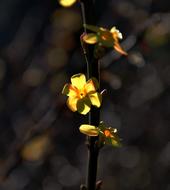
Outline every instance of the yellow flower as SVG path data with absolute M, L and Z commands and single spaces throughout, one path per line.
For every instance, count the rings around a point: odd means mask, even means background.
M 114 147 L 122 146 L 121 145 L 120 140 L 117 134 L 117 129 L 110 127 L 106 127 L 104 123 L 101 121 L 98 127 L 97 127 L 93 125 L 85 124 L 81 125 L 79 129 L 81 133 L 82 133 L 88 136 L 99 136 L 99 141 L 103 143 L 101 144 L 105 144 L 112 145 Z
M 73 5 L 76 1 L 77 0 L 59 0 L 59 4 L 65 7 L 69 7 Z
M 84 26 L 85 28 L 94 32 L 96 33 L 90 33 L 86 34 L 82 37 L 84 42 L 85 42 L 89 44 L 94 44 L 98 43 L 98 45 L 106 47 L 113 47 L 116 51 L 120 53 L 120 54 L 127 55 L 127 54 L 121 47 L 119 43 L 119 39 L 122 39 L 122 34 L 115 28 L 117 27 L 113 27 L 109 30 L 105 28 L 93 26 L 94 25 L 87 25 L 85 24 Z
M 91 105 L 98 107 L 102 106 L 101 105 L 102 97 L 100 93 L 96 92 L 96 91 L 99 87 L 99 85 L 96 79 L 95 78 L 89 79 L 86 83 L 86 79 L 85 75 L 80 73 L 81 74 L 76 74 L 71 77 L 71 84 L 66 84 L 63 89 L 62 92 L 64 94 L 68 96 L 67 102 L 67 106 L 74 112 L 77 111 L 81 114 L 85 115 L 86 114 L 90 111 L 91 107 Z
M 111 145 L 115 147 L 116 145 L 116 147 L 121 146 L 120 140 L 117 134 L 117 129 L 109 127 L 106 127 L 104 123 L 102 122 L 101 121 L 98 127 L 92 125 L 86 124 L 82 124 L 79 129 L 81 133 L 86 134 L 88 136 L 99 136 L 99 140 L 104 144 L 106 144 Z
M 115 147 L 116 146 L 121 146 L 120 140 L 117 134 L 117 129 L 115 128 L 110 127 L 106 127 L 104 123 L 102 122 L 100 122 L 99 127 L 99 135 L 102 140 L 103 138 L 104 144 L 106 144 L 111 145 Z

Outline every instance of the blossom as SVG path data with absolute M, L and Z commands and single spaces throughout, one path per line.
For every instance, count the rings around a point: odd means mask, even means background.
M 71 77 L 71 84 L 65 84 L 64 89 L 63 87 L 62 93 L 68 96 L 67 102 L 67 106 L 74 112 L 77 111 L 81 114 L 85 115 L 86 114 L 90 111 L 91 107 L 91 105 L 98 107 L 100 107 L 101 106 L 102 98 L 101 94 L 95 91 L 99 88 L 99 85 L 97 79 L 94 78 L 90 79 L 86 82 L 86 78 L 84 74 L 78 73 L 80 74 L 76 74 Z
M 65 7 L 69 7 L 73 5 L 76 1 L 77 0 L 59 0 L 59 4 Z
M 83 41 L 87 43 L 88 44 L 96 44 L 96 43 L 100 46 L 109 47 L 113 47 L 116 51 L 120 53 L 120 54 L 127 55 L 127 54 L 122 48 L 119 43 L 119 39 L 121 39 L 123 38 L 121 33 L 115 28 L 117 27 L 113 27 L 109 30 L 105 28 L 101 27 L 97 27 L 92 25 L 86 25 L 85 23 L 84 27 L 89 30 L 95 33 L 88 33 L 83 35 Z
M 115 128 L 109 127 L 105 127 L 105 126 L 101 121 L 99 128 L 100 128 L 99 133 L 100 138 L 101 138 L 105 145 L 106 144 L 114 146 L 120 146 L 121 144 L 120 145 L 120 140 L 117 134 L 117 129 Z
M 106 144 L 111 145 L 115 147 L 116 145 L 116 147 L 121 145 L 120 140 L 117 134 L 117 129 L 110 127 L 106 127 L 104 123 L 102 122 L 101 121 L 98 127 L 92 125 L 86 124 L 82 124 L 79 129 L 81 133 L 86 134 L 88 136 L 99 136 L 99 141 L 103 143 L 104 144 Z

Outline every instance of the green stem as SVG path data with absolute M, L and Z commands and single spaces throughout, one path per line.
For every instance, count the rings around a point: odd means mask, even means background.
M 88 153 L 88 167 L 87 186 L 87 190 L 96 190 L 96 185 L 97 169 L 97 165 L 99 150 L 99 148 L 97 144 L 98 140 L 98 137 L 88 137 L 89 152 Z M 87 54 L 85 55 L 88 60 L 87 62 L 88 66 L 87 65 L 88 70 L 87 72 L 89 76 L 89 78 L 94 77 L 100 82 L 99 73 L 99 69 L 98 58 L 97 60 L 94 56 L 94 46 L 89 45 L 87 50 Z M 95 25 L 94 3 L 96 3 L 92 0 L 83 0 L 81 1 L 82 15 L 84 24 L 90 24 Z M 96 126 L 98 126 L 100 121 L 100 109 L 94 108 L 96 107 L 92 107 L 91 111 L 89 115 L 89 124 Z

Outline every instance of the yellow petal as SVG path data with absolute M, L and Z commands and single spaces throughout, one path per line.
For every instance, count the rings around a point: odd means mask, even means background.
M 124 51 L 119 44 L 120 43 L 115 43 L 114 48 L 116 51 L 123 55 L 127 56 L 128 55 L 127 52 Z
M 111 34 L 112 33 L 116 32 L 116 27 L 112 27 L 110 30 Z
M 96 79 L 91 79 L 89 80 L 88 80 L 84 87 L 86 92 L 86 93 L 95 92 L 98 88 L 98 83 L 97 79 L 95 80 Z
M 106 137 L 104 141 L 105 141 L 105 144 L 110 145 L 112 145 L 114 147 L 121 147 L 121 142 L 118 136 L 114 137 L 109 138 L 111 137 Z
M 81 133 L 85 134 L 89 136 L 98 136 L 98 132 L 99 133 L 97 128 L 95 126 L 91 125 L 90 125 L 85 124 L 81 125 L 79 129 Z
M 74 97 L 68 97 L 67 101 L 67 105 L 71 111 L 75 112 L 76 110 L 77 112 L 77 106 L 78 98 Z
M 94 84 L 96 90 L 99 89 L 99 84 L 98 80 L 94 77 L 91 78 Z
M 117 31 L 116 27 L 112 27 L 110 31 L 112 33 L 113 33 L 114 36 L 120 39 L 124 38 L 122 37 L 122 33 L 118 30 Z
M 80 74 L 76 74 L 71 77 L 71 82 L 73 86 L 80 90 L 82 90 L 83 89 L 85 84 L 86 84 L 86 78 L 84 74 L 78 73 Z
M 115 147 L 121 147 L 121 144 L 120 139 L 111 138 L 111 145 Z
M 83 37 L 83 41 L 87 43 L 88 44 L 93 44 L 97 43 L 98 39 L 97 40 L 97 35 L 92 33 L 88 33 L 90 34 L 85 34 Z
M 73 86 L 70 84 L 65 84 L 64 88 L 63 86 L 62 94 L 69 96 L 75 97 L 76 95 L 77 97 L 77 89 Z
M 91 107 L 91 103 L 89 99 L 90 98 L 84 97 L 86 98 L 79 99 L 77 103 L 77 111 L 81 114 L 85 115 L 90 111 Z
M 77 1 L 75 0 L 59 0 L 59 4 L 65 7 L 68 7 L 72 5 Z
M 102 98 L 101 94 L 96 92 L 97 93 L 93 93 L 89 94 L 89 99 L 90 97 L 91 104 L 97 107 L 100 107 L 101 106 Z

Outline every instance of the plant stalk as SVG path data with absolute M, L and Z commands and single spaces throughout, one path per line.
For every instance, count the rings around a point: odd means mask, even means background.
M 98 141 L 98 137 L 88 137 L 88 167 L 87 180 L 86 184 L 87 186 L 87 190 L 96 190 L 96 184 L 97 170 L 97 166 L 99 150 Z M 98 58 L 97 60 L 94 56 L 94 45 L 89 45 L 87 49 L 86 57 L 84 57 L 88 59 L 87 64 L 89 65 L 87 66 L 88 70 L 87 69 L 88 77 L 90 78 L 95 77 L 99 82 L 100 85 L 99 69 Z M 88 24 L 95 25 L 95 8 L 94 10 L 95 5 L 95 1 L 93 0 L 82 0 L 81 3 L 81 7 L 83 20 L 83 24 Z M 100 121 L 100 109 L 93 107 L 92 107 L 90 112 L 89 115 L 89 124 L 96 126 L 98 126 Z M 86 29 L 83 31 L 86 32 Z

